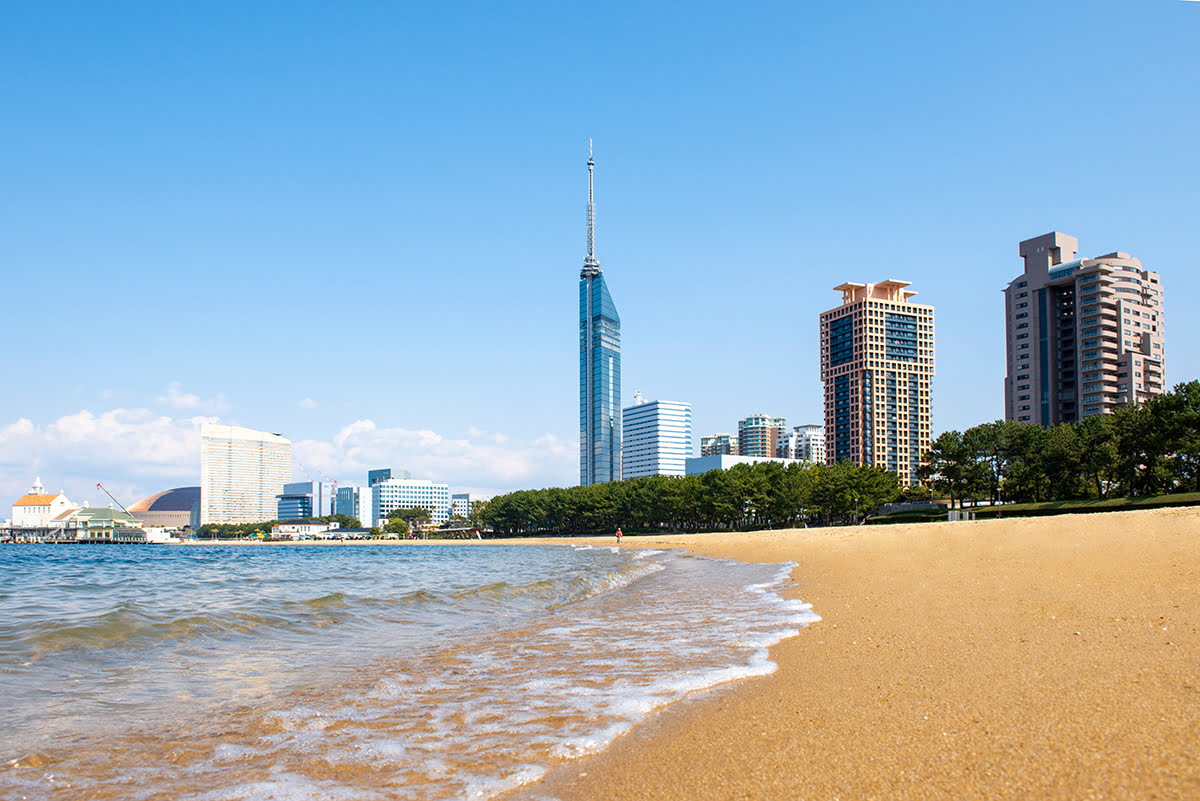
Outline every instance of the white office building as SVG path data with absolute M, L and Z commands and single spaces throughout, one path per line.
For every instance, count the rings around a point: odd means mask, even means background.
M 280 435 L 234 426 L 204 423 L 201 432 L 201 524 L 259 522 L 275 519 L 277 512 L 277 496 L 283 493 L 284 484 L 291 480 L 292 443 Z
M 392 478 L 378 481 L 371 487 L 374 491 L 374 519 L 378 521 L 387 517 L 388 513 L 397 509 L 414 508 L 420 507 L 430 511 L 432 523 L 439 525 L 450 517 L 450 498 L 449 485 L 436 483 L 427 480 L 401 479 Z
M 792 432 L 779 437 L 776 452 L 779 457 L 810 462 L 817 464 L 825 464 L 826 454 L 824 428 L 820 425 L 794 426 Z
M 658 475 L 683 476 L 686 472 L 686 460 L 693 455 L 692 408 L 690 403 L 664 400 L 645 401 L 638 391 L 631 406 L 622 411 L 622 479 Z

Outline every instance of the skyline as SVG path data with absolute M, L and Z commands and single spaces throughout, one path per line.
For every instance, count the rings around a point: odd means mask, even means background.
M 16 498 L 36 476 L 76 500 L 93 500 L 100 479 L 124 500 L 199 482 L 199 418 L 283 433 L 307 467 L 356 483 L 368 468 L 388 466 L 481 492 L 575 483 L 578 476 L 570 310 L 581 250 L 578 157 L 590 136 L 604 157 L 600 250 L 623 315 L 623 394 L 690 401 L 697 438 L 764 408 L 798 422 L 822 421 L 818 319 L 843 281 L 909 279 L 939 314 L 938 374 L 933 383 L 933 433 L 1004 417 L 1004 287 L 1020 270 L 1017 242 L 1058 229 L 1079 237 L 1089 258 L 1120 249 L 1163 276 L 1168 386 L 1199 376 L 1198 323 L 1184 313 L 1200 296 L 1195 270 L 1200 58 L 1194 51 L 1200 9 L 1192 2 L 1011 3 L 1000 18 L 993 10 L 923 3 L 900 8 L 798 8 L 775 3 L 729 15 L 723 6 L 502 9 L 460 4 L 327 10 L 315 5 L 90 8 L 84 4 L 9 8 L 0 53 L 12 118 L 0 135 L 8 159 L 0 210 L 0 260 L 6 265 L 7 391 L 0 401 L 0 486 Z M 1115 41 L 1137 58 L 1066 59 L 1067 48 Z M 585 23 L 603 63 L 578 58 L 577 39 Z

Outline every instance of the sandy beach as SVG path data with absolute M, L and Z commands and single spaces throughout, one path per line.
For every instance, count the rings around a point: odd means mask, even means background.
M 977 522 L 660 537 L 626 537 L 625 547 L 682 547 L 703 554 L 749 561 L 796 561 L 790 595 L 812 603 L 823 619 L 771 650 L 779 669 L 768 677 L 726 684 L 669 707 L 598 755 L 560 764 L 541 782 L 509 797 L 569 801 L 616 799 L 905 799 L 1027 798 L 1098 799 L 1200 798 L 1200 510 L 1174 509 Z

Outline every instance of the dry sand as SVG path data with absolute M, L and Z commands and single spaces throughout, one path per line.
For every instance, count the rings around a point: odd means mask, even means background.
M 610 799 L 1101 799 L 1200 798 L 1200 511 L 1176 509 L 977 522 L 625 539 L 626 546 L 670 546 L 748 561 L 797 561 L 790 595 L 811 602 L 823 619 L 770 651 L 780 670 L 765 678 L 736 682 L 669 707 L 598 755 L 559 765 L 542 782 L 511 797 L 586 801 Z

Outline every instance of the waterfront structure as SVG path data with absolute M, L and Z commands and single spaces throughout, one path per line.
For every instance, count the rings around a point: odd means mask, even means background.
M 373 519 L 377 521 L 386 519 L 389 513 L 397 509 L 423 508 L 430 512 L 431 522 L 436 525 L 443 523 L 450 517 L 450 500 L 449 485 L 425 480 L 391 478 L 378 481 L 373 485 Z
M 821 354 L 821 378 L 824 384 L 826 464 L 843 462 L 881 467 L 897 474 L 902 487 L 918 481 L 918 468 L 931 443 L 931 381 L 934 374 L 934 307 L 910 302 L 916 292 L 908 289 L 910 282 L 889 280 L 876 284 L 847 282 L 834 288 L 842 293 L 842 305 L 820 314 Z
M 664 400 L 646 401 L 638 391 L 634 398 L 634 405 L 622 409 L 622 479 L 658 475 L 681 476 L 686 475 L 686 460 L 693 455 L 692 424 L 692 408 L 690 403 Z
M 1120 251 L 1095 258 L 1078 258 L 1078 239 L 1058 231 L 1020 242 L 1019 248 L 1025 271 L 1005 288 L 1006 349 L 1005 420 L 1050 425 L 1075 421 L 1088 416 L 1110 413 L 1117 406 L 1138 404 L 1165 392 L 1164 370 L 1165 348 L 1162 292 L 1158 273 L 1145 269 L 1140 260 Z
M 335 487 L 331 482 L 309 481 L 284 484 L 282 493 L 277 496 L 277 507 L 276 520 L 293 520 L 327 516 L 333 514 Z
M 699 475 L 714 470 L 726 470 L 737 464 L 753 464 L 761 462 L 772 462 L 787 466 L 793 464 L 800 464 L 799 460 L 775 457 L 755 457 L 740 455 L 714 454 L 715 455 L 687 458 L 685 465 L 685 475 Z
M 826 461 L 825 435 L 823 426 L 817 425 L 794 426 L 792 433 L 782 435 L 779 439 L 777 445 L 777 456 L 784 458 L 789 458 L 823 465 Z
M 13 503 L 11 523 L 14 527 L 25 528 L 45 527 L 62 514 L 77 507 L 69 500 L 62 491 L 56 494 L 46 493 L 39 476 L 32 485 L 31 490 Z
M 312 519 L 297 519 L 279 523 L 273 526 L 271 532 L 272 536 L 284 539 L 298 539 L 302 538 L 325 539 L 337 539 L 340 535 L 340 524 L 335 521 L 328 522 Z
M 737 436 L 726 433 L 720 433 L 702 437 L 700 445 L 701 456 L 726 455 L 739 455 L 739 441 Z
M 620 320 L 595 254 L 595 210 L 593 196 L 594 161 L 589 143 L 587 223 L 587 251 L 579 282 L 580 388 L 580 484 L 588 485 L 621 479 L 622 452 Z
M 361 525 L 367 528 L 380 525 L 374 516 L 374 487 L 345 486 L 337 488 L 334 506 L 334 513 L 346 515 L 359 520 Z
M 201 523 L 230 523 L 261 522 L 275 519 L 277 512 L 276 497 L 291 478 L 291 441 L 279 435 L 236 426 L 204 423 L 201 432 Z
M 194 486 L 165 490 L 142 499 L 128 507 L 129 511 L 147 527 L 159 527 L 167 529 L 180 529 L 190 526 L 194 528 L 198 527 L 200 509 L 201 487 Z
M 787 419 L 771 417 L 764 414 L 750 416 L 738 422 L 738 455 L 764 458 L 780 456 L 777 452 L 777 443 L 780 436 L 787 433 Z

